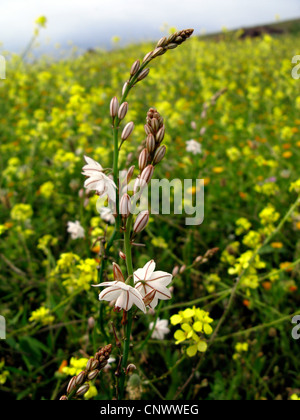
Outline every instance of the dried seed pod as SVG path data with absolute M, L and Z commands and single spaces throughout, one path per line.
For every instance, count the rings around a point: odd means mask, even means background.
M 162 145 L 164 146 L 161 146 L 156 150 L 153 161 L 153 165 L 156 165 L 161 162 L 164 157 L 165 157 L 166 151 L 166 146 Z
M 89 384 L 84 384 L 86 385 L 81 386 L 76 393 L 76 396 L 81 396 L 85 394 L 89 389 Z
M 138 77 L 138 79 L 136 80 L 140 81 L 146 78 L 148 75 L 150 71 L 150 70 L 151 69 L 147 68 L 143 70 Z
M 140 68 L 140 61 L 138 60 L 134 62 L 132 66 L 130 71 L 130 75 L 133 76 L 137 73 Z
M 121 138 L 123 141 L 127 140 L 132 133 L 134 128 L 134 124 L 133 122 L 129 122 L 125 127 L 122 133 Z
M 148 163 L 149 155 L 149 153 L 146 147 L 145 149 L 143 149 L 139 156 L 139 163 L 138 161 L 140 171 L 142 172 L 146 167 Z
M 124 194 L 121 199 L 120 202 L 119 209 L 121 214 L 123 218 L 127 218 L 130 216 L 131 212 L 131 200 L 129 195 L 128 194 Z
M 153 134 L 149 134 L 147 137 L 146 142 L 147 149 L 149 153 L 153 153 L 155 151 L 156 145 L 155 138 Z
M 110 114 L 113 119 L 117 116 L 119 108 L 119 103 L 117 97 L 115 97 L 111 100 L 110 107 Z
M 125 102 L 120 106 L 118 113 L 118 117 L 120 121 L 124 119 L 128 111 L 128 104 L 129 103 Z
M 144 230 L 147 225 L 149 221 L 150 215 L 149 211 L 144 211 L 140 213 L 139 213 L 134 224 L 133 230 L 135 234 L 139 233 Z

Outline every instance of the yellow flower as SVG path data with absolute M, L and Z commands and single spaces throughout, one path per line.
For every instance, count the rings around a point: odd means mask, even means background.
M 11 218 L 16 221 L 24 222 L 28 220 L 32 217 L 33 213 L 32 207 L 28 204 L 17 204 L 12 208 L 11 213 Z
M 271 242 L 271 247 L 275 249 L 281 249 L 283 248 L 283 244 L 280 242 L 273 242 L 272 244 Z
M 42 306 L 38 309 L 34 311 L 31 313 L 31 317 L 29 319 L 30 322 L 38 322 L 43 324 L 41 325 L 50 325 L 54 322 L 55 318 L 53 315 L 51 315 L 50 309 L 46 308 Z
M 224 168 L 222 167 L 215 167 L 214 166 L 213 171 L 215 174 L 220 174 L 224 172 Z
M 236 221 L 236 225 L 237 227 L 235 232 L 237 236 L 238 236 L 250 230 L 250 229 L 252 225 L 248 220 L 249 219 L 243 218 L 241 218 Z
M 300 397 L 296 394 L 293 394 L 290 398 L 291 400 L 296 401 L 300 401 Z

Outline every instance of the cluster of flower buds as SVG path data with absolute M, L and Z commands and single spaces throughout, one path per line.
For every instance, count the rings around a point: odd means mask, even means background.
M 71 378 L 67 388 L 66 395 L 61 396 L 60 400 L 69 400 L 73 397 L 79 397 L 84 395 L 89 389 L 89 385 L 87 382 L 94 380 L 98 375 L 101 370 L 107 365 L 112 349 L 112 345 L 109 344 L 98 351 L 93 358 L 89 359 L 86 366 L 86 369 L 78 374 L 78 375 Z
M 122 103 L 120 107 L 119 104 L 117 97 L 115 97 L 111 100 L 110 107 L 110 115 L 113 120 L 114 121 L 117 116 L 118 118 L 118 120 L 121 121 L 126 117 L 128 110 L 128 103 L 126 102 Z
M 204 256 L 198 256 L 188 268 L 186 265 L 182 265 L 181 267 L 177 266 L 175 266 L 172 273 L 173 277 L 174 277 L 179 274 L 183 274 L 187 269 L 190 269 L 194 267 L 195 266 L 204 264 L 208 262 L 219 250 L 219 248 L 214 248 L 207 251 Z
M 166 153 L 166 147 L 161 145 L 165 135 L 165 129 L 164 120 L 156 109 L 150 108 L 147 114 L 146 123 L 144 127 L 147 136 L 146 143 L 146 149 L 145 149 L 148 153 L 148 163 L 152 163 L 154 166 L 161 162 L 164 157 Z M 147 153 L 143 151 L 142 153 Z

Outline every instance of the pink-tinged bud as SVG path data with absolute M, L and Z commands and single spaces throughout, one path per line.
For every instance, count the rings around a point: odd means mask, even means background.
M 146 295 L 143 299 L 145 306 L 149 306 L 152 302 L 154 298 L 157 291 L 154 289 Z
M 91 371 L 92 371 L 98 368 L 99 364 L 99 361 L 95 359 L 95 361 L 94 359 L 91 365 L 90 370 Z
M 146 135 L 148 135 L 153 134 L 153 130 L 147 123 L 144 127 L 144 128 Z
M 125 117 L 128 111 L 128 104 L 129 103 L 125 102 L 120 106 L 118 113 L 118 116 L 119 120 L 123 120 Z
M 146 78 L 148 75 L 150 71 L 150 70 L 151 69 L 147 68 L 143 70 L 138 77 L 138 79 L 136 80 L 140 81 Z
M 122 260 L 126 261 L 126 255 L 121 251 L 119 251 L 119 255 Z
M 140 68 L 140 61 L 138 60 L 134 62 L 132 66 L 130 71 L 130 75 L 133 76 L 137 73 Z
M 153 134 L 150 134 L 147 136 L 146 145 L 149 153 L 153 153 L 155 149 L 156 145 L 155 138 Z
M 94 358 L 90 358 L 92 359 L 89 359 L 86 366 L 86 370 L 89 371 L 91 370 L 92 363 L 96 360 Z
M 161 55 L 165 52 L 164 48 L 160 47 L 157 47 L 153 52 L 152 58 L 155 58 Z
M 85 394 L 89 389 L 89 384 L 84 384 L 86 385 L 81 386 L 76 393 L 76 396 L 81 396 Z
M 153 163 L 153 165 L 156 165 L 161 162 L 164 157 L 165 157 L 166 151 L 166 146 L 163 145 L 158 148 L 154 156 Z
M 203 259 L 203 257 L 202 256 L 198 256 L 195 260 L 195 263 L 200 263 Z
M 148 165 L 143 171 L 141 175 L 140 179 L 143 183 L 143 180 L 147 185 L 150 182 L 154 172 L 154 166 L 150 165 Z
M 89 317 L 88 322 L 88 329 L 91 330 L 94 328 L 95 324 L 95 319 L 93 317 Z
M 95 370 L 89 373 L 87 378 L 88 378 L 89 381 L 91 381 L 95 379 L 98 375 L 100 371 L 99 370 Z
M 180 271 L 180 274 L 183 274 L 186 269 L 186 265 L 183 265 L 180 269 L 179 273 Z
M 179 266 L 175 266 L 172 272 L 172 276 L 175 277 L 179 272 Z
M 67 396 L 65 395 L 64 395 L 60 397 L 60 400 L 68 400 Z
M 135 166 L 131 166 L 128 171 L 127 173 L 126 180 L 127 185 L 129 184 L 133 176 L 134 170 L 135 170 Z
M 129 84 L 128 81 L 126 81 L 123 87 L 122 91 L 122 95 L 124 95 L 126 91 Z
M 67 394 L 69 394 L 75 389 L 76 385 L 76 377 L 72 377 L 70 381 L 69 382 L 67 389 Z
M 120 214 L 121 214 L 123 218 L 127 218 L 130 216 L 131 212 L 131 200 L 129 195 L 128 194 L 124 194 L 121 199 L 120 202 L 119 208 L 120 210 Z
M 120 282 L 125 282 L 123 274 L 121 269 L 119 265 L 115 263 L 113 263 L 113 270 L 114 280 Z
M 164 37 L 160 39 L 157 44 L 157 48 L 162 47 L 164 47 L 165 46 L 167 42 L 167 38 L 165 37 Z
M 143 64 L 144 63 L 151 60 L 153 53 L 153 51 L 152 51 L 147 54 L 146 55 L 143 60 Z
M 149 153 L 146 147 L 145 149 L 143 149 L 139 156 L 139 163 L 138 161 L 140 171 L 142 172 L 146 167 L 148 163 L 149 155 Z
M 160 143 L 163 141 L 165 134 L 165 126 L 163 125 L 159 130 L 156 135 L 156 140 L 159 144 Z
M 151 126 L 153 130 L 155 133 L 158 132 L 159 128 L 159 123 L 157 119 L 155 118 L 154 117 L 151 121 Z
M 80 386 L 81 385 L 85 382 L 86 377 L 86 373 L 87 372 L 83 371 L 81 372 L 76 376 L 75 380 L 76 386 Z
M 119 105 L 117 97 L 115 97 L 111 100 L 110 107 L 110 114 L 112 118 L 115 118 L 117 116 L 119 108 Z
M 202 127 L 200 131 L 200 136 L 204 136 L 204 135 L 206 132 L 206 127 Z
M 144 211 L 140 213 L 139 213 L 134 224 L 133 230 L 135 234 L 139 233 L 145 229 L 149 221 L 150 215 L 149 211 Z
M 124 129 L 122 133 L 121 138 L 123 141 L 127 140 L 130 135 L 132 134 L 134 128 L 134 124 L 135 123 L 131 122 L 127 124 Z

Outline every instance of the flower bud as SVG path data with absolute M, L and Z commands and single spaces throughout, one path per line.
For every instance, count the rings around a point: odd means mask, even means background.
M 85 381 L 86 377 L 86 373 L 87 372 L 83 371 L 81 372 L 76 376 L 75 381 L 76 386 L 82 385 Z
M 156 135 L 156 140 L 159 144 L 160 143 L 163 141 L 165 134 L 165 126 L 163 125 L 159 130 Z
M 100 371 L 99 370 L 95 370 L 89 373 L 87 378 L 88 378 L 89 381 L 91 381 L 95 379 L 98 375 Z
M 159 128 L 159 124 L 158 119 L 154 118 L 151 121 L 151 126 L 153 130 L 155 133 L 158 132 Z
M 94 328 L 95 324 L 95 319 L 93 317 L 89 317 L 88 320 L 88 329 L 91 330 Z
M 166 146 L 163 145 L 158 148 L 154 156 L 153 163 L 153 165 L 156 165 L 161 162 L 164 157 L 166 153 Z
M 141 175 L 140 180 L 145 182 L 147 185 L 150 182 L 154 172 L 154 166 L 150 165 L 148 165 L 143 171 Z
M 119 265 L 115 263 L 113 263 L 113 268 L 114 280 L 120 282 L 125 282 L 122 271 Z
M 134 224 L 133 230 L 135 234 L 139 233 L 144 230 L 147 225 L 149 221 L 150 215 L 149 211 L 144 211 L 140 213 L 139 213 Z
M 129 84 L 128 81 L 126 81 L 123 87 L 122 91 L 122 95 L 124 95 Z
M 126 184 L 128 185 L 130 182 L 132 178 L 135 168 L 135 166 L 131 166 L 128 171 L 126 177 Z
M 153 51 L 152 51 L 147 54 L 146 55 L 143 60 L 143 63 L 147 62 L 148 60 L 149 62 L 152 57 Z
M 115 118 L 117 116 L 119 108 L 119 105 L 117 97 L 115 97 L 111 100 L 110 107 L 110 114 L 112 118 Z
M 129 195 L 128 194 L 124 194 L 121 199 L 119 207 L 120 213 L 124 218 L 128 218 L 131 212 L 131 200 Z
M 68 400 L 67 396 L 65 395 L 64 395 L 60 397 L 60 400 Z
M 137 80 L 140 81 L 146 78 L 148 75 L 150 71 L 150 70 L 151 69 L 147 68 L 143 70 L 140 74 Z
M 146 142 L 147 149 L 149 153 L 153 153 L 155 149 L 156 145 L 155 138 L 153 134 L 149 134 L 147 137 Z
M 179 272 L 179 266 L 175 266 L 172 272 L 172 276 L 175 277 Z
M 152 127 L 150 127 L 147 123 L 144 127 L 144 128 L 146 135 L 148 135 L 153 134 L 153 130 Z
M 84 384 L 86 385 L 81 386 L 76 393 L 76 396 L 81 396 L 85 394 L 89 389 L 89 384 Z
M 99 364 L 99 361 L 95 359 L 96 360 L 92 360 L 94 361 L 92 362 L 89 370 L 92 371 L 98 368 Z
M 86 368 L 87 371 L 90 371 L 91 369 L 92 364 L 95 360 L 94 358 L 90 358 L 87 363 Z
M 163 54 L 165 50 L 163 50 L 165 49 L 161 47 L 157 47 L 153 52 L 152 58 L 155 58 Z
M 165 46 L 167 42 L 167 38 L 165 37 L 164 37 L 160 39 L 157 44 L 157 48 L 162 47 L 164 47 Z
M 118 113 L 118 116 L 119 120 L 123 120 L 125 117 L 128 111 L 128 104 L 129 103 L 125 102 L 120 106 Z
M 69 394 L 75 389 L 76 385 L 76 377 L 72 377 L 68 384 L 67 390 L 67 394 Z
M 175 43 L 171 43 L 166 46 L 166 47 L 168 50 L 177 48 L 178 46 L 179 45 Z
M 138 60 L 134 62 L 132 66 L 130 71 L 130 75 L 133 76 L 137 73 L 140 68 L 140 61 Z
M 183 265 L 180 269 L 179 273 L 182 274 L 183 274 L 187 267 L 185 266 L 187 265 Z
M 123 141 L 127 140 L 130 135 L 132 134 L 134 128 L 134 124 L 135 123 L 131 122 L 127 124 L 124 129 L 122 133 L 121 138 Z
M 140 171 L 143 171 L 146 167 L 148 163 L 149 155 L 149 153 L 146 147 L 145 149 L 143 149 L 139 156 L 139 163 L 138 161 Z
M 126 261 L 126 256 L 120 249 L 119 254 L 120 258 L 125 261 Z

